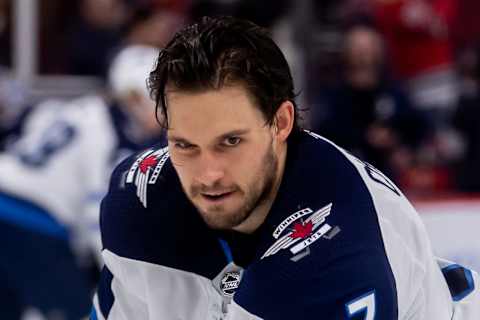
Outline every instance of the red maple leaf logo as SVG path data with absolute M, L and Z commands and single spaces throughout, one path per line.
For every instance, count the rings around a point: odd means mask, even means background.
M 148 170 L 150 168 L 156 165 L 158 161 L 156 157 L 154 156 L 149 156 L 142 160 L 139 166 L 142 173 L 146 173 Z
M 292 234 L 289 236 L 293 239 L 300 238 L 302 239 L 305 238 L 311 234 L 313 227 L 313 223 L 310 221 L 304 224 L 300 223 L 297 223 L 293 226 L 294 230 Z

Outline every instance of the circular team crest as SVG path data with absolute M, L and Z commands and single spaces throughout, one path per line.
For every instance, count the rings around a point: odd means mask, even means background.
M 240 279 L 241 277 L 239 272 L 227 272 L 223 277 L 220 283 L 220 288 L 225 296 L 233 296 L 240 283 Z

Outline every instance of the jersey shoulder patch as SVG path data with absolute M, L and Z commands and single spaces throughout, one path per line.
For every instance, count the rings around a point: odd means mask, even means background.
M 125 181 L 126 184 L 134 184 L 136 188 L 136 192 L 137 196 L 144 207 L 147 208 L 148 202 L 147 204 L 148 185 L 154 185 L 157 181 L 162 169 L 169 158 L 169 154 L 168 147 L 164 147 L 159 149 L 150 149 L 141 153 L 133 163 L 128 171 Z

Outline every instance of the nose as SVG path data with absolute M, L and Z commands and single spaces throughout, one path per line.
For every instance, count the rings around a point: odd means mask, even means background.
M 196 180 L 200 183 L 206 186 L 214 186 L 218 182 L 225 176 L 225 172 L 224 167 L 221 160 L 219 156 L 212 153 L 204 153 L 199 160 L 199 165 Z

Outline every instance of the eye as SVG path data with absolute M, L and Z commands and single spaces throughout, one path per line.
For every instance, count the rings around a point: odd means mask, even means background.
M 189 149 L 193 147 L 192 145 L 186 142 L 178 141 L 180 142 L 175 142 L 174 147 L 180 149 L 185 150 Z
M 224 142 L 225 145 L 230 147 L 238 145 L 241 141 L 242 140 L 238 137 L 232 136 L 234 137 L 228 137 Z

